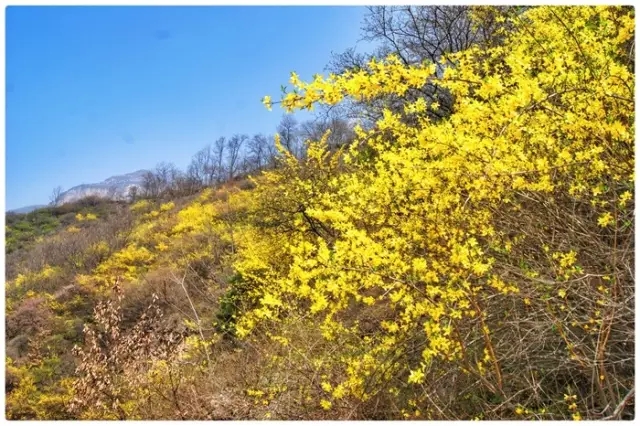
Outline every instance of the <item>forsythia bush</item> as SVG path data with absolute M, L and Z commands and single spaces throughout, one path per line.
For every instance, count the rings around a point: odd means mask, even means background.
M 505 412 L 541 417 L 547 413 L 580 419 L 581 412 L 610 414 L 633 385 L 620 372 L 633 366 L 633 310 L 628 305 L 633 300 L 634 74 L 631 53 L 634 30 L 633 9 L 611 7 L 539 7 L 506 17 L 514 29 L 498 47 L 474 48 L 444 57 L 445 72 L 437 75 L 435 63 L 408 67 L 395 57 L 371 61 L 365 69 L 302 82 L 292 73 L 293 90 L 279 101 L 286 110 L 311 109 L 314 104 L 334 105 L 350 98 L 365 101 L 392 94 L 399 95 L 430 82 L 455 96 L 455 112 L 447 119 L 432 123 L 425 112 L 439 107 L 422 99 L 406 104 L 403 114 L 387 111 L 372 129 L 357 128 L 358 142 L 345 153 L 328 154 L 322 142 L 310 144 L 306 165 L 284 152 L 283 169 L 266 173 L 257 190 L 256 226 L 263 228 L 241 247 L 237 268 L 255 285 L 252 295 L 258 303 L 238 320 L 238 332 L 245 337 L 258 328 L 269 330 L 284 346 L 296 344 L 287 337 L 288 326 L 304 323 L 315 324 L 331 349 L 303 359 L 324 377 L 321 407 L 327 409 L 349 397 L 364 402 L 385 392 L 417 398 L 400 411 L 406 416 L 421 404 L 431 406 L 429 416 L 449 418 L 452 406 L 433 385 L 453 370 L 487 392 L 483 401 L 456 415 L 504 416 Z M 530 381 L 549 382 L 548 374 L 557 376 L 543 395 L 523 391 Z M 277 240 L 284 251 L 275 262 L 271 251 L 254 248 Z M 563 402 L 563 394 L 580 394 L 580 405 Z M 362 322 L 368 314 L 374 324 Z M 535 338 L 543 347 L 530 345 Z

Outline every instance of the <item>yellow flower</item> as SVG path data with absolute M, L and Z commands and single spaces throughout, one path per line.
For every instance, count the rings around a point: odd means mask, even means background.
M 598 225 L 602 227 L 606 227 L 612 223 L 614 222 L 613 216 L 612 216 L 610 212 L 607 212 L 603 214 L 598 218 Z
M 272 109 L 272 101 L 270 96 L 264 96 L 262 100 L 262 102 L 269 111 L 273 110 Z
M 619 206 L 622 207 L 632 198 L 632 193 L 629 191 L 625 191 L 624 193 L 620 195 L 619 200 Z
M 563 254 L 560 255 L 560 265 L 563 267 L 569 267 L 573 265 L 576 261 L 576 252 L 572 250 L 573 251 Z
M 282 306 L 282 302 L 279 300 L 273 295 L 269 293 L 267 293 L 263 296 L 262 301 L 263 305 L 268 306 Z
M 410 374 L 408 380 L 409 383 L 421 383 L 424 379 L 424 374 L 425 373 L 420 370 L 412 370 Z

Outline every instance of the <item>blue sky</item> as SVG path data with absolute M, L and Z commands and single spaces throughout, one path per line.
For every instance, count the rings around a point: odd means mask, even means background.
M 219 137 L 240 133 L 274 133 L 283 110 L 266 111 L 259 100 L 265 95 L 278 96 L 281 84 L 287 84 L 290 72 L 295 71 L 305 79 L 322 72 L 329 61 L 331 52 L 341 52 L 358 43 L 364 8 L 348 7 L 204 7 L 7 7 L 6 15 L 6 209 L 15 209 L 26 205 L 47 203 L 53 188 L 60 184 L 65 190 L 82 183 L 99 182 L 111 176 L 154 167 L 158 162 L 169 161 L 184 169 L 196 151 Z

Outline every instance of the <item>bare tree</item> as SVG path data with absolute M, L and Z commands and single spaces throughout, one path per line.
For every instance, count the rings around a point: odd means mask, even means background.
M 215 181 L 217 166 L 214 151 L 210 143 L 194 155 L 189 168 L 189 175 L 199 181 L 203 185 L 212 185 Z
M 154 198 L 158 197 L 159 193 L 159 187 L 157 179 L 155 173 L 148 171 L 143 174 L 141 187 L 142 191 L 142 196 L 148 198 Z
M 193 194 L 199 190 L 203 186 L 201 181 L 197 179 L 188 173 L 182 173 L 177 176 L 173 184 L 174 191 L 176 195 L 189 195 Z
M 52 190 L 52 194 L 50 196 L 50 205 L 52 206 L 56 206 L 61 202 L 62 198 L 63 190 L 62 186 L 57 186 Z
M 378 6 L 368 7 L 368 12 L 364 20 L 362 29 L 365 40 L 382 42 L 383 51 L 394 53 L 407 64 L 415 64 L 426 60 L 437 64 L 442 58 L 446 59 L 448 54 L 464 50 L 474 45 L 490 45 L 499 41 L 496 31 L 501 25 L 496 19 L 498 15 L 517 10 L 513 8 L 480 8 L 473 6 L 431 6 L 420 5 L 416 6 Z M 476 19 L 471 15 L 476 11 Z
M 204 184 L 204 180 L 200 169 L 196 163 L 195 165 L 193 159 L 192 161 L 189 165 L 186 172 L 186 176 L 194 181 L 198 182 L 198 184 L 203 186 Z
M 205 181 L 199 171 L 196 165 L 195 166 L 192 162 L 188 167 L 187 171 L 185 175 L 185 185 L 188 181 L 188 185 L 199 188 L 205 186 Z
M 252 172 L 254 170 L 256 170 L 255 166 L 247 156 L 241 156 L 238 167 L 237 168 L 237 176 L 245 176 Z
M 235 177 L 240 159 L 241 149 L 244 143 L 249 139 L 247 135 L 241 135 L 235 134 L 228 140 L 227 145 L 228 152 L 227 155 L 227 164 L 229 175 L 229 179 L 233 179 Z
M 188 175 L 200 182 L 203 186 L 206 180 L 204 174 L 205 164 L 205 160 L 204 155 L 201 155 L 201 152 L 207 148 L 205 148 L 194 155 L 187 169 Z
M 162 195 L 168 188 L 170 180 L 170 165 L 164 162 L 160 162 L 156 167 L 154 173 L 157 185 L 158 191 L 158 196 Z
M 215 143 L 214 147 L 214 151 L 216 168 L 216 179 L 219 184 L 227 177 L 224 172 L 225 168 L 224 159 L 224 154 L 226 146 L 226 140 L 224 137 L 220 137 Z
M 497 29 L 509 24 L 496 19 L 501 15 L 519 12 L 522 8 L 512 7 L 443 6 L 375 6 L 369 7 L 364 19 L 362 28 L 363 40 L 380 43 L 376 50 L 370 53 L 357 53 L 353 48 L 339 54 L 334 54 L 326 70 L 335 73 L 341 73 L 348 70 L 368 69 L 367 63 L 373 57 L 384 57 L 392 53 L 399 57 L 405 64 L 416 64 L 426 61 L 435 63 L 439 74 L 444 72 L 445 67 L 454 65 L 449 59 L 449 54 L 475 46 L 491 46 L 501 41 Z M 423 87 L 410 89 L 403 97 L 387 96 L 364 103 L 353 101 L 340 106 L 341 115 L 362 120 L 365 125 L 369 125 L 379 119 L 383 108 L 402 113 L 406 101 L 414 101 L 422 97 L 430 104 L 437 103 L 440 107 L 436 110 L 429 109 L 427 113 L 430 119 L 437 120 L 447 117 L 453 112 L 454 99 L 448 91 L 428 82 Z
M 135 185 L 130 185 L 127 191 L 127 197 L 130 202 L 135 202 L 137 199 L 138 195 L 139 187 Z
M 168 175 L 169 179 L 169 189 L 173 195 L 179 193 L 178 186 L 179 183 L 182 179 L 185 174 L 172 163 L 170 163 L 169 171 Z
M 345 71 L 352 71 L 356 72 L 366 68 L 366 63 L 374 56 L 378 56 L 373 53 L 360 53 L 356 52 L 355 48 L 349 48 L 341 53 L 332 52 L 330 62 L 325 68 L 325 70 L 336 74 L 339 74 Z
M 336 116 L 325 118 L 319 117 L 315 120 L 310 120 L 301 124 L 300 134 L 304 140 L 319 141 L 329 129 L 331 132 L 327 141 L 328 147 L 332 150 L 348 143 L 356 136 L 352 127 L 347 120 Z
M 258 170 L 262 169 L 265 165 L 267 160 L 267 146 L 269 143 L 266 137 L 262 134 L 256 134 L 248 143 L 248 151 L 249 155 L 248 159 L 252 167 Z
M 173 163 L 161 162 L 156 167 L 154 172 L 154 176 L 156 181 L 157 191 L 157 196 L 169 195 L 174 187 L 174 184 L 181 174 L 181 173 Z
M 286 148 L 289 152 L 295 156 L 299 156 L 298 137 L 298 123 L 296 119 L 291 115 L 284 115 L 281 120 L 278 126 L 277 131 L 280 136 L 281 142 L 284 148 Z
M 267 141 L 265 152 L 266 155 L 265 160 L 265 166 L 272 169 L 277 166 L 277 160 L 278 154 L 273 137 L 269 137 Z

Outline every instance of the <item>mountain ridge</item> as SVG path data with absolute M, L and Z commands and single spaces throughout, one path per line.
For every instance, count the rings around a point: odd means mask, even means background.
M 122 199 L 126 198 L 131 187 L 134 186 L 141 187 L 144 175 L 149 171 L 142 169 L 121 175 L 113 175 L 103 181 L 95 183 L 83 183 L 73 187 L 68 190 L 61 193 L 59 200 L 56 204 L 59 205 L 75 201 L 88 196 L 96 196 L 113 199 Z
M 87 196 L 95 196 L 117 200 L 127 198 L 130 188 L 134 186 L 141 188 L 145 173 L 149 171 L 145 169 L 140 169 L 136 171 L 119 175 L 113 175 L 100 182 L 94 183 L 82 183 L 62 192 L 56 205 L 60 205 L 76 201 Z M 25 214 L 47 206 L 46 204 L 35 204 L 9 210 L 6 213 L 12 213 Z

